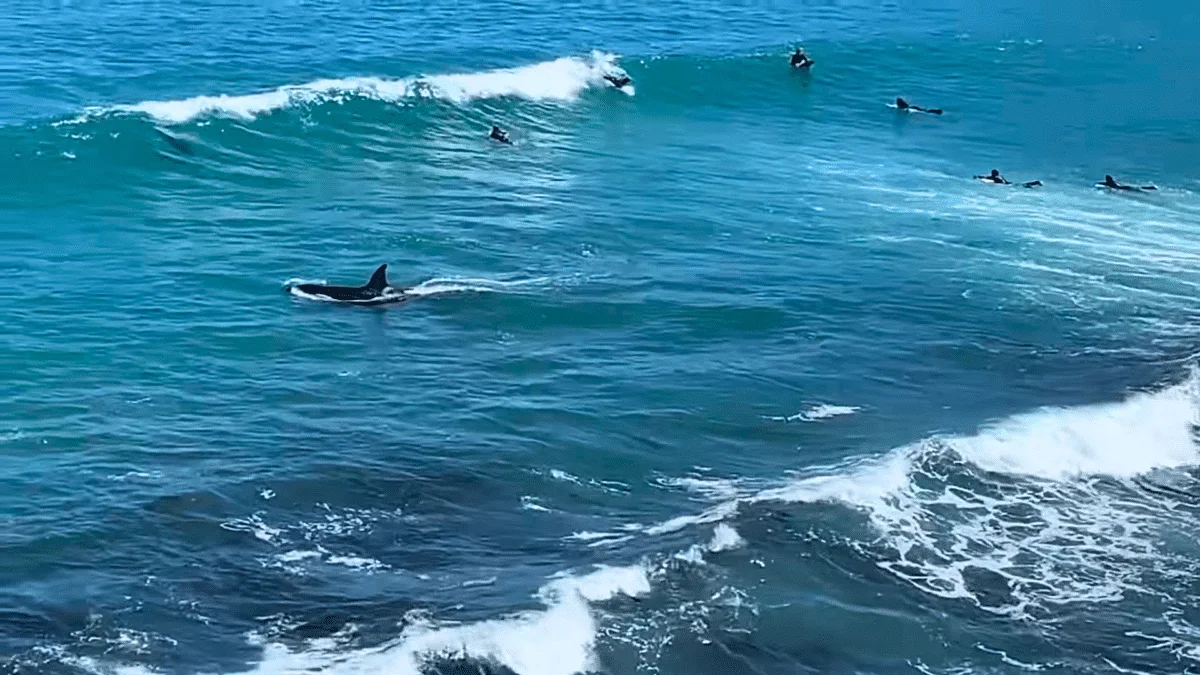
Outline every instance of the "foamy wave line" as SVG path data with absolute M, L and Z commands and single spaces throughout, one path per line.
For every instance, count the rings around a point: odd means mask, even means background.
M 1095 479 L 1100 476 L 1125 481 L 1157 471 L 1193 466 L 1200 462 L 1195 435 L 1200 380 L 1195 371 L 1186 382 L 1153 393 L 1134 394 L 1121 403 L 1045 409 L 1009 418 L 968 436 L 930 438 L 875 457 L 833 467 L 779 486 L 718 504 L 698 514 L 680 516 L 652 526 L 634 526 L 645 535 L 661 535 L 697 525 L 726 522 L 744 505 L 756 503 L 840 503 L 864 513 L 879 539 L 851 543 L 873 558 L 872 548 L 882 545 L 892 550 L 876 564 L 922 590 L 941 597 L 966 599 L 996 613 L 1020 616 L 1036 605 L 1114 601 L 1131 592 L 1149 592 L 1141 578 L 1147 571 L 1178 567 L 1156 544 L 1156 533 L 1174 521 L 1170 509 L 1128 503 Z M 990 591 L 982 578 L 996 579 Z
M 363 98 L 389 102 L 418 98 L 433 98 L 459 103 L 488 98 L 517 97 L 538 101 L 568 101 L 576 99 L 587 88 L 605 84 L 603 77 L 607 74 L 623 74 L 612 54 L 595 52 L 588 57 L 566 57 L 522 67 L 481 72 L 395 79 L 368 77 L 317 80 L 306 84 L 283 86 L 273 90 L 251 94 L 198 96 L 181 100 L 145 101 L 137 104 L 85 109 L 83 117 L 71 121 L 82 121 L 95 116 L 116 113 L 146 114 L 162 123 L 181 124 L 203 116 L 222 116 L 247 119 L 291 106 Z
M 505 618 L 468 624 L 440 625 L 415 613 L 409 616 L 411 622 L 396 640 L 374 648 L 346 651 L 333 640 L 318 640 L 302 651 L 294 651 L 282 645 L 270 644 L 265 646 L 263 659 L 253 673 L 260 675 L 284 673 L 322 673 L 326 675 L 421 675 L 425 663 L 434 659 L 474 659 L 499 664 L 520 675 L 569 675 L 596 671 L 599 667 L 593 648 L 599 631 L 589 605 L 609 600 L 619 595 L 638 597 L 651 591 L 649 576 L 643 566 L 627 567 L 601 567 L 582 577 L 561 575 L 552 579 L 539 590 L 538 597 L 547 606 L 542 610 L 522 612 Z

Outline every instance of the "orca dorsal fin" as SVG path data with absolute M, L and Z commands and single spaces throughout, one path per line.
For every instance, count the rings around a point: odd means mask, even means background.
M 387 264 L 383 264 L 374 272 L 366 286 L 367 289 L 378 291 L 381 291 L 389 286 L 386 274 Z

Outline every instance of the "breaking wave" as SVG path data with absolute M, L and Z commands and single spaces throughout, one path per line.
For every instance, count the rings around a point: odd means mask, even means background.
M 594 51 L 589 57 L 566 57 L 526 66 L 481 72 L 392 79 L 373 77 L 358 77 L 318 80 L 304 84 L 283 86 L 269 91 L 238 95 L 204 95 L 178 100 L 144 101 L 139 103 L 86 109 L 82 119 L 110 114 L 145 114 L 164 124 L 183 124 L 209 115 L 248 119 L 291 106 L 362 98 L 395 103 L 410 99 L 432 98 L 458 103 L 481 99 L 515 97 L 538 101 L 571 101 L 589 87 L 605 85 L 604 75 L 625 73 L 616 64 L 617 56 Z
M 295 651 L 279 644 L 265 644 L 263 660 L 253 672 L 258 675 L 319 672 L 330 675 L 420 675 L 428 662 L 439 660 L 475 660 L 503 666 L 520 675 L 570 675 L 595 671 L 598 667 L 593 648 L 599 630 L 589 604 L 607 601 L 619 595 L 638 597 L 651 591 L 648 573 L 643 567 L 627 567 L 601 567 L 584 576 L 561 575 L 552 579 L 539 590 L 538 597 L 546 608 L 515 614 L 505 618 L 466 624 L 442 624 L 416 613 L 410 613 L 406 628 L 395 640 L 374 648 L 346 652 L 333 640 L 317 640 L 305 650 Z
M 1164 533 L 1186 526 L 1185 515 L 1161 498 L 1192 494 L 1173 486 L 1147 495 L 1145 478 L 1163 472 L 1184 473 L 1198 462 L 1195 434 L 1199 378 L 1194 372 L 1186 382 L 1154 392 L 1137 394 L 1120 403 L 1064 408 L 1049 408 L 1008 418 L 969 436 L 933 437 L 873 458 L 828 468 L 775 487 L 721 502 L 699 514 L 682 516 L 638 530 L 647 535 L 659 535 L 706 523 L 721 523 L 735 517 L 740 507 L 756 503 L 843 504 L 864 514 L 875 536 L 853 537 L 849 544 L 880 567 L 921 590 L 943 598 L 965 599 L 988 611 L 1015 616 L 1034 614 L 1055 604 L 1116 601 L 1131 593 L 1153 594 L 1163 579 L 1197 565 L 1160 546 Z

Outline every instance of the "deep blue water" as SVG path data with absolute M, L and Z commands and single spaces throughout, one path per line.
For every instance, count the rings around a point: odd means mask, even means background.
M 1200 13 L 1188 4 L 875 2 L 485 3 L 15 0 L 0 21 L 0 673 L 414 675 L 418 673 L 576 674 L 1200 672 L 1198 378 L 1200 234 Z M 382 262 L 414 298 L 383 309 L 318 303 L 285 292 L 298 279 L 360 284 Z M 786 54 L 801 42 L 818 62 L 810 74 L 789 71 Z M 986 185 L 970 178 L 993 168 L 1041 189 Z M 1108 193 L 1092 186 L 1107 173 L 1156 193 Z M 947 111 L 939 117 L 890 110 L 896 96 Z M 624 70 L 635 90 L 613 91 L 601 75 Z M 511 131 L 513 147 L 487 141 L 491 123 Z

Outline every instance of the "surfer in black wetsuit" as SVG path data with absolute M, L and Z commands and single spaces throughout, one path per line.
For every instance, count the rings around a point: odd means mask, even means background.
M 623 75 L 606 74 L 602 77 L 616 88 L 620 89 L 630 84 L 632 79 L 627 75 Z
M 997 184 L 1008 185 L 1012 184 L 1000 174 L 997 169 L 993 169 L 990 174 L 984 175 L 975 175 L 974 179 Z M 1020 184 L 1022 187 L 1029 188 L 1038 187 L 1043 185 L 1040 180 L 1036 180 Z
M 917 106 L 911 105 L 902 98 L 897 98 L 895 105 L 898 110 L 905 111 L 909 111 L 909 110 L 937 115 L 942 115 L 944 110 L 938 109 L 927 109 Z
M 989 175 L 978 175 L 974 176 L 975 179 L 998 184 L 1009 184 L 1011 183 L 1002 177 L 997 169 L 993 169 Z
M 507 132 L 495 125 L 493 125 L 490 133 L 489 138 L 504 144 L 512 144 L 512 142 L 508 136 Z
M 791 67 L 797 69 L 806 69 L 812 66 L 814 62 L 801 48 L 797 48 L 795 52 L 791 55 L 790 60 Z
M 1105 180 L 1101 183 L 1097 183 L 1096 186 L 1114 190 L 1129 191 L 1144 191 L 1157 190 L 1157 186 L 1149 185 L 1140 187 L 1124 185 L 1119 183 L 1110 175 L 1106 175 Z

